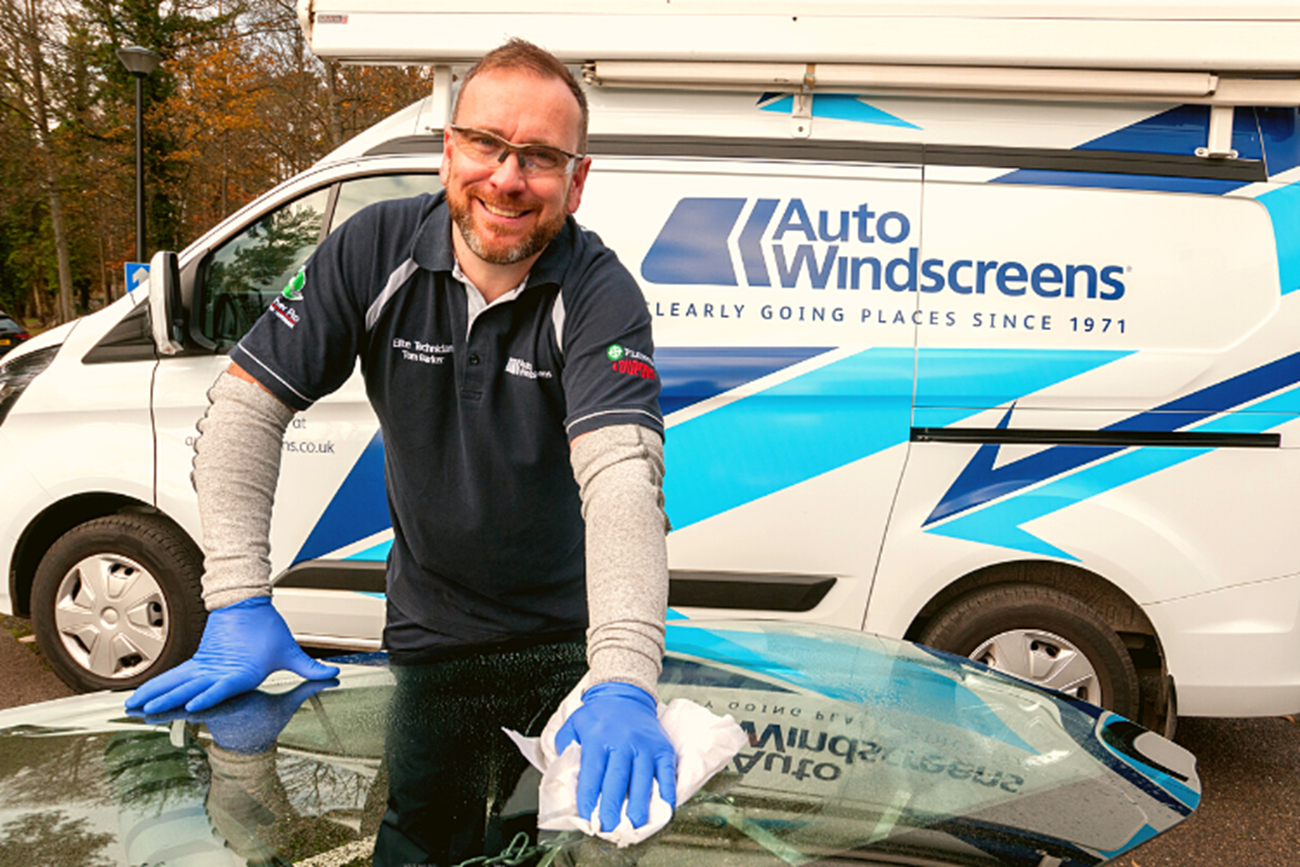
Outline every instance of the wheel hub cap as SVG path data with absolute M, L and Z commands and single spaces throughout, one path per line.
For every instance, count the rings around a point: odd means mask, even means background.
M 981 644 L 969 656 L 991 667 L 1041 686 L 1056 690 L 1099 705 L 1103 704 L 1103 696 L 1095 669 L 1083 652 L 1066 639 L 1047 631 L 1031 629 L 1015 629 L 998 634 Z
M 115 679 L 129 678 L 147 669 L 161 654 L 166 643 L 169 627 L 168 611 L 162 591 L 156 579 L 136 562 L 117 554 L 98 554 L 80 560 L 62 579 L 55 596 L 55 622 L 60 642 L 75 662 L 99 677 Z

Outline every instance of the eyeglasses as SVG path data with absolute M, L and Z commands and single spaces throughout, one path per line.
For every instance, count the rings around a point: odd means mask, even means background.
M 453 131 L 453 141 L 460 152 L 478 164 L 486 166 L 501 165 L 511 153 L 517 156 L 521 173 L 525 177 L 530 178 L 563 176 L 569 174 L 584 157 L 558 148 L 544 145 L 517 145 L 491 132 L 473 128 L 450 125 L 449 129 Z

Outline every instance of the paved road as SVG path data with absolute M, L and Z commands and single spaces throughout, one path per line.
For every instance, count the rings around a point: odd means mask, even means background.
M 1149 843 L 1117 862 L 1117 867 L 1223 867 L 1228 864 L 1255 867 L 1291 867 L 1300 855 L 1300 725 L 1281 718 L 1242 720 L 1180 720 L 1177 740 L 1197 756 L 1205 796 L 1199 812 L 1179 828 Z M 32 644 L 21 644 L 15 639 L 31 631 L 27 620 L 0 617 L 0 709 L 66 696 L 72 694 L 47 667 Z
M 19 638 L 30 636 L 31 628 L 28 620 L 0 615 L 0 709 L 68 696 L 73 694 L 48 667 L 40 656 L 35 644 L 19 643 Z

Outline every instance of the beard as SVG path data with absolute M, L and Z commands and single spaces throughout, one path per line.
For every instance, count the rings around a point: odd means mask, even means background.
M 463 191 L 458 195 L 453 195 L 449 189 L 446 201 L 450 215 L 470 250 L 483 261 L 496 265 L 512 265 L 525 260 L 543 251 L 562 229 L 565 222 L 566 214 L 563 208 L 552 218 L 544 222 L 540 222 L 523 238 L 512 244 L 503 244 L 489 234 L 480 232 L 475 225 L 469 198 Z

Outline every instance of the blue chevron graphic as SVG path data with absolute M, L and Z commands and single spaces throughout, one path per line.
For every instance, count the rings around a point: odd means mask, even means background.
M 773 373 L 787 367 L 828 351 L 824 348 L 784 347 L 660 347 L 655 350 L 655 364 L 661 381 L 660 410 L 664 416 Z
M 926 526 L 1086 465 L 1097 462 L 1126 449 L 1118 446 L 1055 446 L 994 469 L 999 448 L 998 444 L 984 444 L 977 452 L 950 487 L 925 522 Z M 1295 353 L 1107 426 L 1102 431 L 1169 432 L 1181 429 L 1300 382 L 1300 353 Z M 1250 424 L 1240 413 L 1230 417 L 1243 426 L 1232 429 L 1243 433 Z M 1008 411 L 997 426 L 1004 429 L 1009 423 L 1012 410 Z M 1008 530 L 1012 537 L 1020 539 L 1019 531 Z M 1251 407 L 1251 414 L 1263 412 L 1259 407 Z M 1179 454 L 1192 450 L 1174 449 Z
M 727 240 L 747 200 L 743 198 L 681 198 L 640 265 L 642 277 L 652 283 L 679 285 L 699 284 L 733 286 L 737 284 Z
M 1209 127 L 1209 106 L 1183 105 L 1157 114 L 1079 145 L 1076 149 L 1136 153 L 1189 154 L 1205 143 Z M 1043 185 L 1197 193 L 1207 195 L 1220 195 L 1245 186 L 1245 182 L 1216 179 L 1061 171 L 1033 169 L 1019 169 L 993 179 L 990 183 Z M 1243 159 L 1260 160 L 1264 154 L 1254 111 L 1235 112 L 1232 145 Z
M 1097 456 L 1085 468 L 1026 492 L 1003 498 L 982 508 L 928 529 L 929 533 L 1075 561 L 1075 556 L 1022 529 L 1022 525 L 1105 492 L 1209 453 L 1213 449 L 1151 447 L 1120 449 L 1089 447 L 1071 447 L 1092 452 Z M 1245 409 L 1225 414 L 1190 429 L 1197 432 L 1236 433 L 1260 433 L 1296 418 L 1296 409 L 1300 402 L 1300 388 L 1293 387 Z M 1300 370 L 1295 370 L 1291 385 L 1300 379 Z M 1300 359 L 1299 354 L 1288 359 Z
M 384 454 L 382 433 L 377 431 L 334 496 L 294 559 L 294 563 L 317 558 L 391 527 L 384 477 Z

